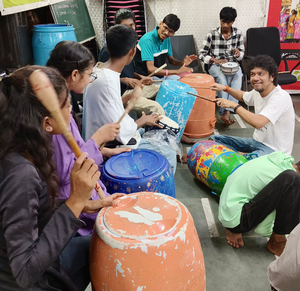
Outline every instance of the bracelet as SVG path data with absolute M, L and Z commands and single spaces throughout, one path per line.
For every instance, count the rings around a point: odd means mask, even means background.
M 239 104 L 237 106 L 236 105 L 234 109 L 233 109 L 236 114 L 236 110 L 240 107 L 242 106 Z
M 166 68 L 165 72 L 165 76 L 168 76 L 168 70 Z
M 228 85 L 225 85 L 226 89 L 222 91 L 227 92 L 230 90 L 228 89 L 230 89 Z

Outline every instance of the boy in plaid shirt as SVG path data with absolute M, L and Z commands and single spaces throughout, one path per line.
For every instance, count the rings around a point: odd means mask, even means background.
M 232 26 L 237 15 L 236 10 L 231 7 L 224 7 L 220 12 L 220 27 L 214 29 L 209 32 L 203 43 L 203 48 L 200 53 L 199 57 L 203 62 L 209 66 L 208 73 L 215 78 L 216 83 L 227 85 L 232 88 L 240 90 L 242 85 L 242 72 L 239 66 L 237 73 L 230 75 L 225 75 L 221 70 L 220 65 L 229 61 L 238 60 L 236 61 L 241 61 L 244 55 L 244 45 L 242 33 L 240 30 Z M 236 122 L 230 118 L 230 112 L 234 112 L 229 108 L 220 108 L 220 113 L 222 121 L 228 126 Z M 234 101 L 234 102 L 238 103 L 238 101 L 226 92 L 223 91 L 218 93 L 218 97 Z

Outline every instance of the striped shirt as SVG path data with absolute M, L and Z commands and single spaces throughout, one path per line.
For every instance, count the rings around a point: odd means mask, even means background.
M 239 61 L 243 59 L 244 53 L 245 47 L 244 49 L 244 44 L 242 32 L 239 29 L 232 27 L 232 33 L 226 41 L 221 32 L 221 27 L 217 28 L 212 30 L 208 33 L 206 38 L 203 42 L 203 48 L 200 52 L 199 58 L 207 64 L 208 64 L 212 56 L 216 59 L 227 59 L 231 56 L 235 56 L 234 55 L 231 50 L 238 48 L 240 52 L 240 56 L 236 59 Z

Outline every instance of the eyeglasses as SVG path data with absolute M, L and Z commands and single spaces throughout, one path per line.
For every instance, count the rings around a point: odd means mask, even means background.
M 85 74 L 89 75 L 90 81 L 90 83 L 94 82 L 97 78 L 97 74 L 93 72 L 91 74 L 84 72 Z
M 163 26 L 162 26 L 165 31 L 167 31 L 167 33 L 171 36 L 173 36 L 175 33 L 175 31 L 170 29 L 167 25 L 163 24 Z

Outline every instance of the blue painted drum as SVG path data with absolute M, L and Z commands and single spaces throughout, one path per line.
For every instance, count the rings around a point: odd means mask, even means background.
M 43 25 L 35 25 L 33 29 L 32 44 L 34 60 L 34 64 L 37 65 L 45 66 L 50 56 L 51 51 L 53 50 L 57 43 L 62 42 L 60 41 L 66 40 L 77 41 L 73 25 L 61 24 L 47 24 Z
M 104 165 L 101 172 L 101 179 L 107 189 L 107 192 L 112 194 L 117 192 L 129 194 L 142 191 L 163 193 L 175 198 L 175 185 L 174 178 L 171 167 L 166 158 L 157 152 L 151 150 L 141 149 L 137 149 L 111 157 Z
M 190 86 L 181 82 L 173 80 L 167 80 L 162 83 L 160 88 L 157 94 L 156 100 L 163 108 L 167 117 L 171 119 L 179 125 L 180 129 L 179 133 L 177 135 L 177 142 L 179 142 L 183 134 L 185 127 L 190 115 L 195 102 L 196 97 L 191 95 L 187 94 L 188 91 L 194 94 L 198 94 L 196 90 Z

